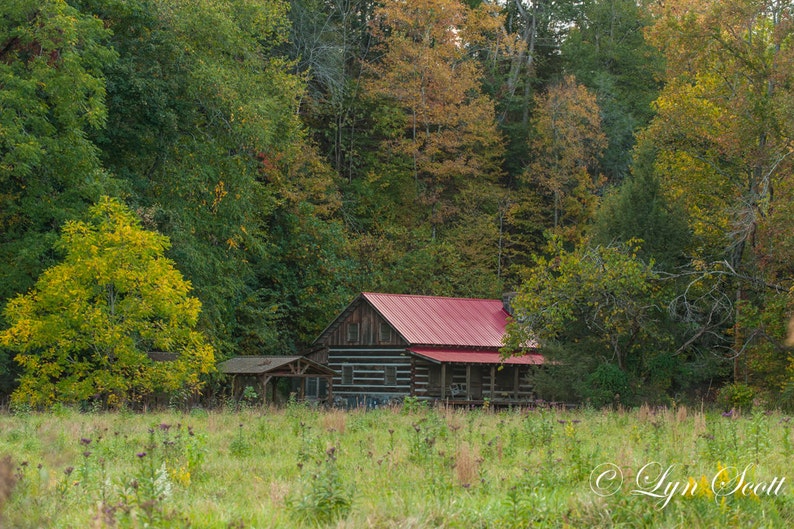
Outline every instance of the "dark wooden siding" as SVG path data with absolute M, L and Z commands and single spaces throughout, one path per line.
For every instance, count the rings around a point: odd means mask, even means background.
M 334 394 L 341 397 L 365 395 L 376 396 L 401 396 L 410 394 L 411 366 L 410 359 L 404 349 L 391 347 L 392 348 L 330 348 L 328 352 L 328 367 L 340 374 L 334 380 Z M 386 367 L 394 367 L 396 372 L 396 385 L 386 385 Z M 343 384 L 342 375 L 345 366 L 350 366 L 353 370 L 351 384 Z
M 307 358 L 315 362 L 322 364 L 327 365 L 328 361 L 328 349 L 324 347 L 323 348 L 314 350 L 307 354 L 306 355 Z
M 367 301 L 361 300 L 350 312 L 347 316 L 341 319 L 333 330 L 332 328 L 324 341 L 325 345 L 332 348 L 366 346 L 403 346 L 407 345 L 393 328 L 374 309 Z M 348 324 L 359 324 L 358 340 L 353 341 L 348 339 Z M 382 340 L 380 334 L 381 323 L 385 323 L 390 331 L 389 339 Z

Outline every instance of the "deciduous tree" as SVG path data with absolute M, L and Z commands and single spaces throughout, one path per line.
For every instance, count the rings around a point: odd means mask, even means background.
M 611 182 L 618 183 L 628 174 L 635 132 L 647 125 L 653 115 L 651 103 L 657 97 L 660 87 L 659 78 L 663 70 L 662 54 L 645 40 L 644 30 L 652 21 L 646 3 L 633 0 L 588 0 L 578 3 L 576 16 L 569 34 L 561 46 L 562 59 L 568 71 L 596 95 L 603 119 L 603 129 L 608 139 L 608 145 L 600 160 L 603 173 Z
M 529 144 L 533 159 L 527 168 L 523 177 L 526 184 L 540 187 L 549 198 L 552 230 L 570 240 L 577 238 L 586 222 L 592 218 L 596 203 L 595 191 L 601 183 L 601 175 L 597 173 L 598 158 L 606 146 L 606 138 L 602 131 L 599 110 L 595 96 L 570 75 L 537 98 L 537 111 L 533 119 L 534 135 Z
M 550 370 L 559 369 L 574 377 L 577 397 L 595 396 L 594 391 L 631 382 L 631 392 L 636 394 L 637 382 L 652 383 L 655 390 L 663 391 L 669 388 L 673 379 L 672 339 L 665 329 L 666 308 L 660 279 L 650 264 L 637 259 L 637 249 L 631 240 L 628 245 L 582 246 L 570 252 L 563 249 L 561 239 L 553 239 L 547 251 L 548 257 L 537 257 L 535 266 L 529 273 L 513 302 L 515 318 L 508 328 L 508 350 L 520 350 L 522 345 L 535 340 L 550 360 Z M 598 396 L 598 403 L 610 403 L 614 393 Z M 632 396 L 623 392 L 621 402 L 627 402 Z M 664 372 L 659 371 L 662 365 L 667 367 Z
M 500 158 L 503 148 L 496 126 L 493 101 L 482 93 L 480 65 L 469 55 L 468 47 L 482 39 L 482 34 L 489 24 L 498 24 L 498 14 L 488 11 L 487 16 L 474 16 L 476 12 L 457 0 L 434 1 L 410 0 L 406 2 L 388 1 L 375 11 L 371 29 L 379 41 L 382 55 L 379 61 L 369 65 L 370 78 L 367 87 L 371 96 L 383 98 L 392 109 L 393 135 L 382 143 L 382 156 L 400 156 L 409 170 L 407 176 L 414 180 L 416 189 L 414 197 L 420 207 L 412 216 L 438 229 L 460 211 L 455 199 L 460 190 L 473 181 L 483 187 L 492 187 L 498 179 Z M 489 10 L 488 4 L 482 3 L 479 9 Z
M 74 403 L 92 400 L 112 406 L 133 403 L 155 392 L 191 394 L 202 387 L 202 375 L 214 370 L 214 350 L 195 328 L 200 310 L 200 302 L 190 295 L 190 285 L 164 254 L 169 246 L 169 240 L 160 234 L 142 229 L 138 220 L 127 207 L 116 200 L 105 198 L 91 208 L 89 221 L 69 221 L 64 226 L 58 247 L 64 254 L 64 261 L 46 270 L 37 281 L 34 290 L 11 300 L 4 313 L 11 326 L 0 334 L 0 345 L 18 353 L 15 358 L 23 370 L 19 386 L 13 394 L 13 401 L 40 407 L 57 403 Z M 164 351 L 176 354 L 174 362 L 155 362 L 146 354 L 153 351 Z
M 113 183 L 108 174 L 102 170 L 96 148 L 88 138 L 89 132 L 103 126 L 107 116 L 104 69 L 115 60 L 116 54 L 108 44 L 110 33 L 99 20 L 80 12 L 64 0 L 16 0 L 0 3 L 0 306 L 13 295 L 29 288 L 42 270 L 52 263 L 51 245 L 57 237 L 57 229 L 66 220 L 74 217 L 103 193 L 112 192 Z
M 288 3 L 278 0 L 179 0 L 82 1 L 85 7 L 106 22 L 113 32 L 112 42 L 120 58 L 108 72 L 108 127 L 94 136 L 106 166 L 129 183 L 129 200 L 148 227 L 168 235 L 174 244 L 168 252 L 191 283 L 204 308 L 199 322 L 221 354 L 293 351 L 325 324 L 321 308 L 349 297 L 343 272 L 345 244 L 335 213 L 340 204 L 333 172 L 321 162 L 299 119 L 306 86 L 303 76 L 295 73 L 296 64 L 283 56 L 289 32 Z M 321 246 L 331 262 L 308 261 L 307 249 Z
M 658 146 L 657 172 L 664 177 L 663 186 L 672 197 L 686 205 L 694 236 L 692 252 L 716 273 L 731 272 L 730 280 L 723 281 L 723 297 L 733 300 L 733 318 L 723 330 L 725 342 L 731 344 L 735 379 L 753 378 L 743 363 L 760 342 L 771 340 L 779 346 L 783 331 L 763 332 L 761 327 L 746 325 L 751 321 L 763 321 L 743 314 L 775 310 L 777 320 L 784 321 L 787 315 L 778 310 L 787 305 L 773 299 L 788 289 L 790 277 L 779 264 L 792 261 L 788 247 L 775 235 L 790 224 L 787 201 L 792 185 L 792 129 L 790 115 L 792 92 L 792 7 L 790 2 L 741 0 L 719 1 L 676 0 L 655 5 L 656 22 L 649 30 L 650 39 L 664 52 L 667 60 L 666 85 L 656 103 L 657 115 L 646 133 L 648 140 Z

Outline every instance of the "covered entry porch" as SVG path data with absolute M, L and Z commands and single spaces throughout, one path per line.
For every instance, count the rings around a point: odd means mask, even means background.
M 243 387 L 240 381 L 253 378 L 261 388 L 262 404 L 268 403 L 268 392 L 271 403 L 276 401 L 276 382 L 278 378 L 290 378 L 296 381 L 296 393 L 299 400 L 303 400 L 308 397 L 307 386 L 309 382 L 315 382 L 312 386 L 318 391 L 310 397 L 327 402 L 333 402 L 333 376 L 339 376 L 336 372 L 327 367 L 302 356 L 242 356 L 231 358 L 221 363 L 218 369 L 223 373 L 232 376 L 232 394 L 236 397 Z M 320 388 L 325 388 L 325 393 L 321 394 Z
M 463 403 L 478 404 L 487 401 L 495 404 L 528 405 L 533 403 L 535 397 L 532 386 L 528 382 L 529 371 L 544 363 L 541 354 L 532 353 L 517 357 L 502 358 L 498 350 L 419 348 L 410 348 L 411 358 L 411 394 L 417 397 L 431 399 L 439 399 L 453 403 Z

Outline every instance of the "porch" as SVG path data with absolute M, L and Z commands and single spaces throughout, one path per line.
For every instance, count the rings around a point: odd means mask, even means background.
M 542 355 L 530 354 L 518 357 L 502 358 L 497 350 L 483 351 L 419 348 L 411 348 L 411 394 L 417 397 L 431 399 L 439 399 L 454 405 L 483 405 L 486 401 L 494 405 L 505 405 L 520 406 L 535 405 L 535 396 L 532 387 L 528 380 L 530 371 L 543 363 Z
M 276 381 L 280 378 L 289 378 L 296 381 L 296 397 L 300 400 L 304 400 L 309 396 L 308 385 L 313 383 L 317 394 L 312 396 L 320 401 L 333 402 L 333 377 L 338 376 L 336 372 L 329 368 L 303 356 L 242 356 L 230 358 L 219 365 L 219 370 L 223 373 L 232 376 L 232 395 L 236 398 L 242 390 L 240 381 L 252 378 L 261 390 L 262 404 L 268 403 L 268 392 L 272 403 L 276 400 Z M 320 394 L 324 385 L 325 395 Z

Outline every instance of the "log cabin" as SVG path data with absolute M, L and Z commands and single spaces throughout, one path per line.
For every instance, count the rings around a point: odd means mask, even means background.
M 350 406 L 377 406 L 408 396 L 431 401 L 439 400 L 453 404 L 483 404 L 486 400 L 495 405 L 528 405 L 534 397 L 527 375 L 543 363 L 543 358 L 531 345 L 523 356 L 503 358 L 500 351 L 509 317 L 507 301 L 500 300 L 374 293 L 362 293 L 355 298 L 315 340 L 309 358 L 327 366 L 338 375 L 332 380 L 337 402 Z

